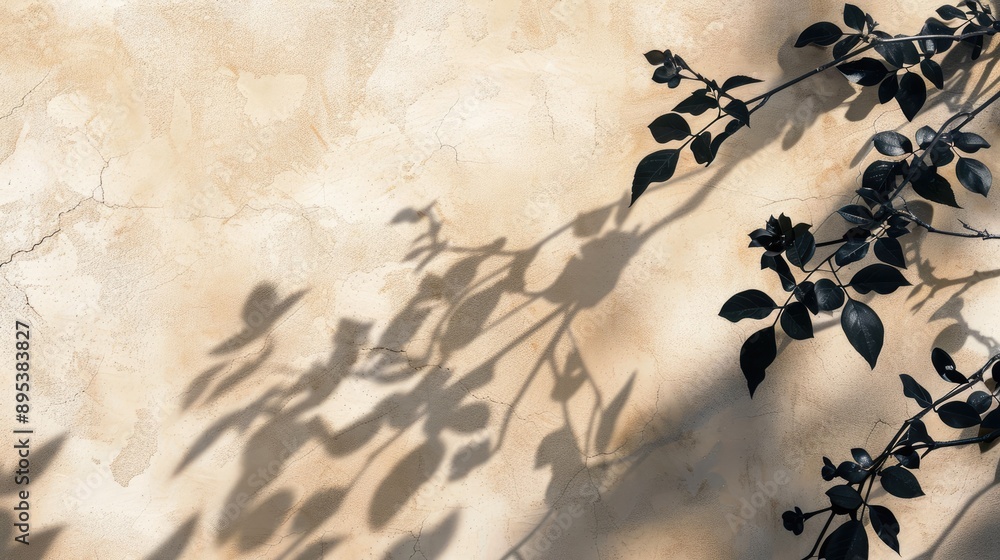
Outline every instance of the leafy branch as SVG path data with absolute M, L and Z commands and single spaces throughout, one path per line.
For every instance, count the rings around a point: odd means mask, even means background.
M 968 9 L 964 11 L 951 6 L 943 6 L 937 13 L 947 21 L 958 20 L 958 26 L 952 27 L 934 18 L 928 19 L 919 34 L 893 36 L 876 28 L 878 24 L 871 16 L 852 4 L 845 5 L 844 23 L 856 32 L 847 34 L 831 22 L 819 22 L 803 30 L 794 46 L 800 48 L 808 45 L 833 46 L 833 60 L 747 100 L 741 100 L 733 95 L 732 90 L 762 81 L 755 78 L 739 75 L 726 79 L 722 85 L 694 70 L 683 58 L 669 50 L 646 52 L 645 58 L 656 67 L 652 80 L 676 89 L 685 80 L 700 82 L 703 87 L 695 90 L 669 112 L 648 125 L 654 139 L 661 144 L 684 141 L 679 147 L 660 150 L 648 155 L 638 164 L 632 186 L 631 205 L 643 194 L 651 183 L 667 181 L 673 176 L 683 149 L 689 146 L 696 163 L 710 165 L 724 142 L 742 128 L 750 126 L 750 116 L 766 104 L 772 96 L 815 75 L 835 67 L 852 83 L 865 87 L 878 85 L 879 101 L 884 104 L 895 98 L 906 117 L 911 121 L 923 106 L 928 95 L 924 77 L 940 90 L 944 83 L 943 69 L 932 57 L 947 51 L 955 42 L 971 45 L 970 60 L 979 59 L 986 38 L 1000 31 L 1000 24 L 990 13 L 989 7 L 971 0 L 963 3 Z M 694 134 L 683 113 L 696 117 L 714 109 L 715 117 Z M 711 129 L 717 122 L 729 119 L 723 131 L 713 137 Z M 870 50 L 875 50 L 884 60 L 868 57 L 851 60 Z M 917 67 L 924 78 L 914 72 Z
M 900 525 L 890 509 L 870 502 L 870 495 L 877 479 L 888 495 L 903 499 L 922 497 L 923 492 L 913 471 L 919 468 L 923 458 L 933 451 L 951 447 L 991 443 L 1000 437 L 1000 408 L 991 409 L 994 401 L 999 401 L 996 389 L 990 389 L 983 380 L 988 370 L 996 387 L 1000 384 L 1000 354 L 994 355 L 968 379 L 956 369 L 953 359 L 943 349 L 935 348 L 931 357 L 935 369 L 942 380 L 956 385 L 943 396 L 933 401 L 929 392 L 912 377 L 905 374 L 900 375 L 904 396 L 914 399 L 921 408 L 920 412 L 905 420 L 881 453 L 874 458 L 863 448 L 851 449 L 852 461 L 843 461 L 837 467 L 825 456 L 821 474 L 824 480 L 842 479 L 845 483 L 834 486 L 826 492 L 831 505 L 812 512 L 803 512 L 798 506 L 782 515 L 784 527 L 798 536 L 804 531 L 804 523 L 814 516 L 827 513 L 827 520 L 805 560 L 816 556 L 832 560 L 868 558 L 868 537 L 863 521 L 866 510 L 874 533 L 898 554 Z M 937 442 L 929 435 L 922 418 L 934 411 L 944 425 L 957 429 L 979 427 L 979 436 Z M 848 516 L 844 522 L 827 536 L 828 529 L 837 516 Z M 955 398 L 980 385 L 986 390 L 976 390 L 964 399 Z

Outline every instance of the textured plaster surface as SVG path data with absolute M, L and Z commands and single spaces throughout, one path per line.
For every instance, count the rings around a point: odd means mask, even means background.
M 880 106 L 835 75 L 823 75 L 773 100 L 706 170 L 686 160 L 669 186 L 652 189 L 629 211 L 627 193 L 636 161 L 656 147 L 645 127 L 683 95 L 652 83 L 642 52 L 668 47 L 718 79 L 742 72 L 775 84 L 825 61 L 826 51 L 790 49 L 795 34 L 815 20 L 840 20 L 836 2 L 343 1 L 339 2 L 118 1 L 42 2 L 11 0 L 0 5 L 0 203 L 3 207 L 0 265 L 3 371 L 11 370 L 14 320 L 32 324 L 32 521 L 30 549 L 12 542 L 13 485 L 4 474 L 0 558 L 554 558 L 799 558 L 812 542 L 781 530 L 781 510 L 822 504 L 821 456 L 844 460 L 852 446 L 880 447 L 914 407 L 900 396 L 898 373 L 907 372 L 941 392 L 929 369 L 929 348 L 943 345 L 969 370 L 998 348 L 998 245 L 933 238 L 907 249 L 913 285 L 875 303 L 889 329 L 882 357 L 874 373 L 847 345 L 832 314 L 819 319 L 816 339 L 787 346 L 752 402 L 737 367 L 739 347 L 756 325 L 727 323 L 716 315 L 728 295 L 750 287 L 781 293 L 774 277 L 761 272 L 744 235 L 780 211 L 817 226 L 846 199 L 871 153 L 862 147 L 876 130 L 914 131 L 894 105 Z M 995 456 L 958 449 L 920 468 L 925 497 L 891 505 L 901 521 L 903 557 L 989 557 L 996 528 Z M 889 30 L 911 33 L 937 3 L 904 1 L 866 5 Z M 992 84 L 960 69 L 924 118 L 935 124 L 969 100 L 962 92 Z M 996 203 L 962 193 L 963 216 L 996 230 Z M 4 377 L 0 424 L 13 427 L 11 385 Z M 975 128 L 996 141 L 996 115 L 988 111 Z M 8 474 L 15 459 L 8 434 L 0 458 Z M 895 555 L 873 542 L 876 559 Z

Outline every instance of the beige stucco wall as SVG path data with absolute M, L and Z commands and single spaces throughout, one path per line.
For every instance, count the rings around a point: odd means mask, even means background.
M 744 237 L 773 213 L 819 225 L 857 181 L 871 133 L 905 124 L 895 106 L 875 106 L 836 75 L 822 76 L 773 100 L 707 170 L 686 162 L 675 180 L 625 208 L 634 165 L 656 147 L 644 126 L 677 103 L 680 93 L 652 83 L 643 51 L 669 47 L 712 76 L 749 73 L 771 85 L 824 61 L 826 51 L 790 49 L 791 38 L 812 21 L 839 18 L 840 3 L 551 2 L 10 2 L 0 7 L 0 193 L 4 224 L 0 242 L 4 363 L 11 365 L 14 320 L 32 324 L 32 548 L 18 546 L 2 526 L 4 558 L 501 558 L 799 558 L 812 542 L 781 530 L 781 510 L 822 505 L 821 456 L 844 460 L 852 446 L 880 447 L 915 406 L 901 397 L 897 373 L 907 372 L 941 393 L 929 367 L 929 348 L 941 344 L 970 370 L 998 348 L 998 245 L 933 238 L 910 250 L 912 287 L 875 302 L 889 330 L 883 356 L 873 373 L 845 342 L 835 316 L 825 316 L 815 339 L 786 347 L 752 402 L 737 367 L 739 346 L 755 325 L 728 323 L 716 315 L 728 295 L 750 287 L 780 291 Z M 927 497 L 890 504 L 902 523 L 903 557 L 979 558 L 994 546 L 997 456 L 958 449 L 929 458 L 919 473 Z M 913 31 L 936 4 L 906 1 L 866 5 L 890 31 Z M 926 118 L 934 123 L 967 100 L 962 83 L 992 85 L 961 70 Z M 995 203 L 962 194 L 965 217 L 996 229 Z M 12 390 L 4 378 L 0 426 L 11 428 Z M 0 458 L 7 472 L 15 459 L 8 434 Z M 995 112 L 975 124 L 995 140 Z M 5 475 L 3 512 L 12 514 L 12 485 Z M 873 558 L 895 556 L 873 541 Z

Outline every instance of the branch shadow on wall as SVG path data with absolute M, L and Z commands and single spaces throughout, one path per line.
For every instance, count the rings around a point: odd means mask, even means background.
M 217 547 L 232 546 L 245 553 L 267 550 L 275 559 L 312 559 L 337 550 L 351 535 L 322 528 L 338 514 L 347 496 L 363 486 L 367 476 L 378 478 L 364 514 L 368 529 L 382 531 L 420 495 L 464 479 L 502 452 L 518 409 L 535 382 L 547 372 L 552 378 L 551 402 L 563 411 L 563 424 L 537 441 L 536 468 L 550 467 L 552 476 L 543 496 L 549 511 L 506 556 L 523 557 L 522 547 L 555 520 L 574 488 L 600 502 L 609 488 L 629 495 L 645 488 L 622 489 L 622 480 L 643 464 L 663 464 L 662 451 L 727 407 L 746 414 L 749 405 L 732 406 L 733 395 L 744 395 L 745 388 L 735 369 L 732 382 L 691 389 L 704 406 L 675 426 L 652 425 L 641 433 L 635 451 L 613 459 L 612 437 L 632 394 L 637 373 L 606 395 L 588 367 L 571 328 L 583 312 L 596 308 L 619 284 L 625 270 L 655 234 L 699 208 L 714 188 L 734 170 L 720 160 L 701 186 L 662 219 L 650 225 L 625 229 L 627 198 L 586 212 L 527 248 L 510 248 L 503 236 L 482 246 L 458 246 L 448 241 L 433 206 L 400 211 L 393 223 L 424 227 L 407 258 L 422 275 L 412 296 L 375 337 L 372 323 L 340 317 L 328 358 L 286 381 L 274 382 L 269 373 L 276 329 L 306 294 L 302 291 L 281 297 L 277 285 L 261 284 L 247 298 L 240 330 L 211 350 L 210 359 L 220 360 L 197 376 L 183 392 L 183 409 L 219 407 L 238 391 L 256 384 L 263 390 L 207 427 L 177 464 L 174 476 L 179 476 L 232 432 L 245 439 L 241 454 L 241 473 L 227 493 L 222 510 L 202 515 L 215 531 Z M 818 116 L 844 103 L 854 90 L 837 84 L 834 94 L 819 97 L 808 113 L 795 114 L 795 100 L 772 100 L 768 110 L 787 116 L 773 128 L 756 127 L 735 157 L 745 161 L 781 137 L 789 147 Z M 328 485 L 301 497 L 282 485 L 282 475 L 294 455 L 308 445 L 322 451 L 330 463 L 360 456 L 360 464 L 347 480 L 331 477 Z M 357 379 L 392 390 L 359 418 L 341 427 L 320 414 L 346 379 Z M 456 509 L 414 537 L 403 537 L 386 552 L 387 558 L 408 557 L 418 550 L 429 558 L 443 555 L 458 529 L 462 513 Z M 577 237 L 578 252 L 546 287 L 530 288 L 526 272 L 556 237 L 569 234 Z M 491 389 L 502 371 L 501 361 L 525 349 L 538 336 L 548 341 L 531 349 L 532 367 L 519 373 L 515 391 L 497 396 Z M 695 491 L 712 482 L 713 454 L 692 463 L 663 469 Z M 453 357 L 477 342 L 503 336 L 503 346 L 466 371 L 452 371 Z M 150 558 L 179 558 L 201 517 L 192 516 Z M 569 400 L 587 391 L 594 403 L 585 429 L 577 431 L 569 419 Z M 648 191 L 644 203 L 656 203 L 650 194 L 705 173 L 699 169 Z M 613 524 L 616 513 L 594 513 L 595 523 Z M 384 475 L 374 473 L 388 456 L 399 457 Z M 419 444 L 405 450 L 414 431 L 421 434 Z M 529 317 L 528 309 L 546 307 L 540 318 Z M 449 444 L 453 436 L 467 436 L 464 445 Z M 771 423 L 762 424 L 765 429 L 752 437 L 767 437 Z M 291 532 L 278 534 L 286 524 Z

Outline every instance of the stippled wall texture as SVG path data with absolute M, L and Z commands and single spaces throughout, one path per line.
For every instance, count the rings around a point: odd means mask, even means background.
M 930 238 L 910 252 L 912 287 L 875 302 L 889 333 L 875 372 L 849 348 L 830 314 L 814 339 L 786 347 L 752 402 L 738 368 L 738 348 L 755 327 L 718 318 L 720 304 L 739 289 L 775 287 L 746 246 L 746 234 L 779 211 L 817 225 L 843 202 L 871 154 L 864 147 L 875 130 L 914 131 L 894 105 L 880 106 L 836 75 L 822 75 L 774 99 L 706 170 L 687 163 L 668 186 L 651 189 L 630 211 L 625 205 L 635 163 L 656 147 L 645 126 L 676 103 L 678 92 L 652 83 L 643 51 L 670 48 L 715 77 L 745 73 L 775 84 L 821 63 L 829 52 L 790 47 L 798 32 L 813 21 L 840 19 L 838 2 L 337 1 L 6 1 L 0 8 L 0 200 L 3 210 L 0 262 L 2 372 L 12 372 L 15 319 L 32 325 L 30 547 L 14 543 L 13 372 L 0 378 L 2 558 L 118 559 L 313 558 L 799 558 L 812 542 L 781 529 L 781 510 L 822 503 L 821 456 L 844 458 L 851 446 L 881 446 L 914 405 L 900 396 L 898 372 L 930 380 L 929 349 L 944 345 L 961 364 L 980 364 L 999 343 L 998 244 Z M 956 449 L 920 468 L 926 497 L 894 504 L 904 557 L 972 558 L 992 550 L 999 495 L 992 487 L 998 456 Z M 924 113 L 932 123 L 967 103 L 971 90 L 995 87 L 991 78 L 963 67 L 949 73 L 948 91 Z M 938 3 L 907 0 L 866 4 L 887 29 L 911 33 Z M 996 229 L 996 201 L 965 197 L 963 214 Z M 991 111 L 974 128 L 995 141 L 996 117 Z M 873 542 L 873 558 L 896 556 Z

